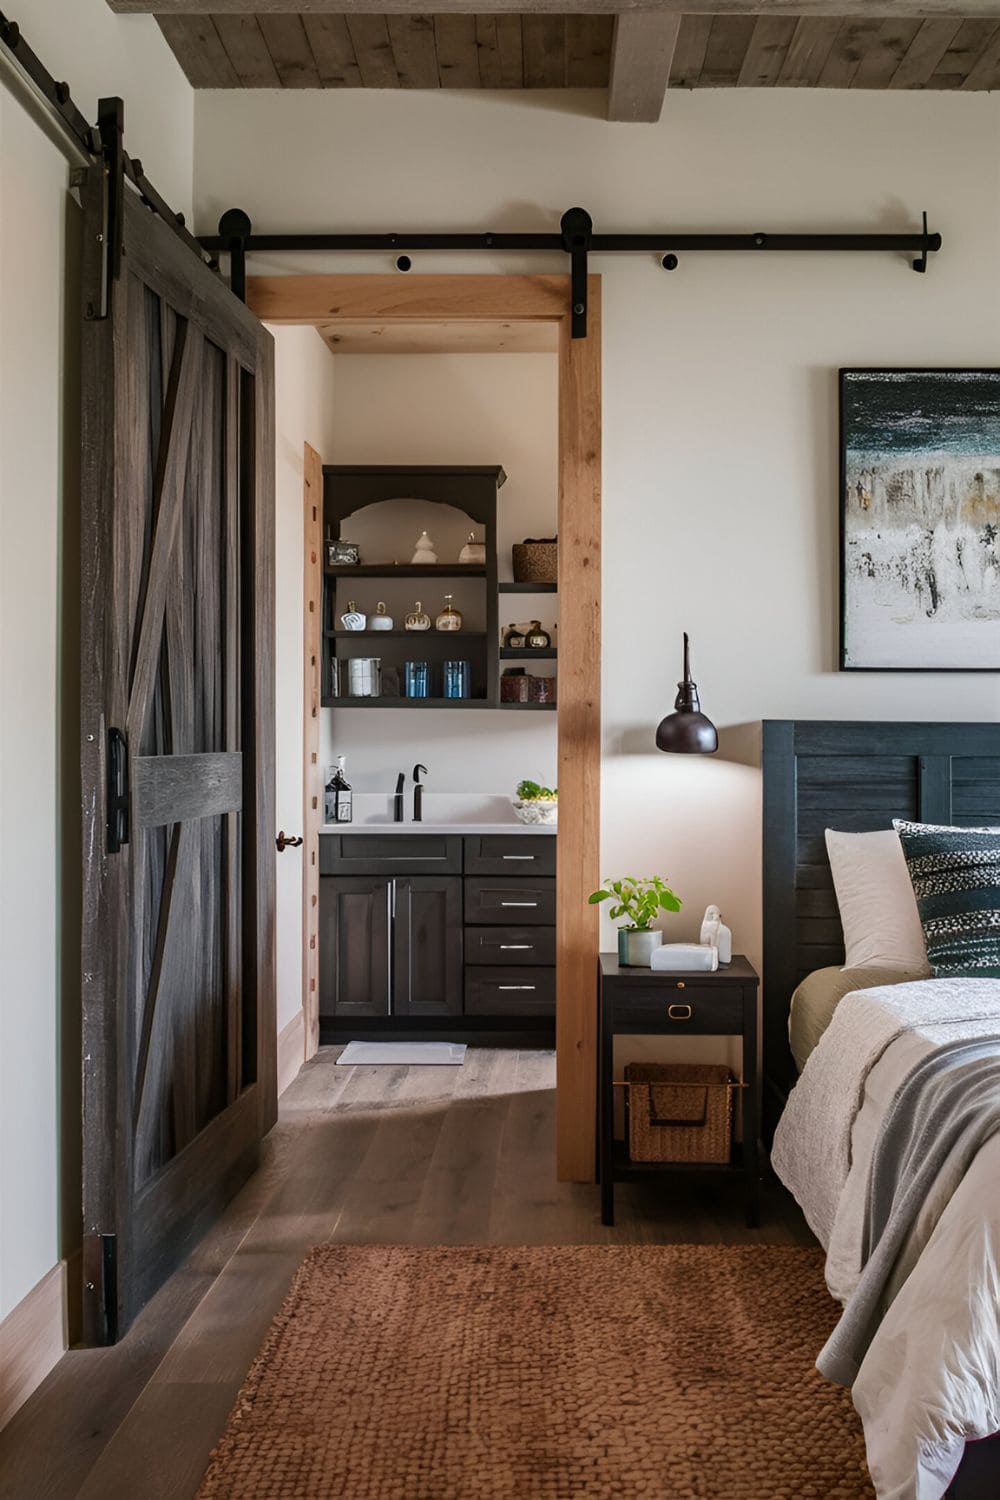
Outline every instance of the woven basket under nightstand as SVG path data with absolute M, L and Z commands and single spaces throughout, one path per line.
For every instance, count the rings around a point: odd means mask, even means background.
M 731 1070 L 725 1065 L 632 1063 L 625 1067 L 629 1156 L 635 1162 L 728 1163 L 731 1158 L 733 1091 L 738 1085 Z

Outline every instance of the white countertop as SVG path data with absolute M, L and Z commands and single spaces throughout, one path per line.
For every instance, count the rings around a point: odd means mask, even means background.
M 513 818 L 503 822 L 423 821 L 396 823 L 384 820 L 355 821 L 350 823 L 324 824 L 320 830 L 321 834 L 397 834 L 422 833 L 459 835 L 470 834 L 503 834 L 556 835 L 557 825 L 526 825 Z
M 555 835 L 556 825 L 525 825 L 516 818 L 508 793 L 449 793 L 424 791 L 422 822 L 412 822 L 413 796 L 412 785 L 407 785 L 404 798 L 404 822 L 393 822 L 393 797 L 383 793 L 355 792 L 353 799 L 353 821 L 348 824 L 323 824 L 321 833 L 392 834 L 421 832 L 439 835 L 488 834 L 508 834 Z

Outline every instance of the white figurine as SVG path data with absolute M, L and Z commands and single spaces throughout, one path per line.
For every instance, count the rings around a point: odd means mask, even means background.
M 415 553 L 411 559 L 411 564 L 430 565 L 437 563 L 438 557 L 433 542 L 425 529 L 417 540 Z
M 732 932 L 722 921 L 720 909 L 711 903 L 706 909 L 701 928 L 699 941 L 702 945 L 717 948 L 719 963 L 729 964 L 732 958 Z

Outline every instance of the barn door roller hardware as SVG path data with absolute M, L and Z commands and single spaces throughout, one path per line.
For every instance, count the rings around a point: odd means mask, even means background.
M 569 257 L 571 288 L 571 320 L 573 338 L 586 337 L 588 256 L 599 254 L 642 253 L 657 255 L 664 269 L 675 270 L 680 252 L 907 252 L 915 255 L 912 270 L 926 272 L 928 255 L 941 249 L 942 235 L 928 232 L 926 212 L 921 231 L 899 234 L 871 233 L 674 233 L 667 231 L 644 234 L 594 233 L 591 215 L 579 206 L 564 213 L 558 233 L 298 233 L 278 234 L 254 233 L 250 219 L 242 210 L 230 209 L 220 220 L 218 235 L 200 239 L 205 251 L 230 253 L 231 286 L 242 295 L 248 252 L 386 252 L 395 255 L 398 270 L 407 271 L 412 267 L 408 251 L 559 252 Z
M 88 308 L 88 317 L 106 317 L 111 285 L 120 273 L 123 207 L 126 180 L 136 190 L 144 204 L 164 222 L 201 261 L 207 259 L 201 245 L 185 226 L 184 216 L 172 210 L 145 175 L 141 161 L 130 157 L 124 147 L 124 104 L 119 98 L 100 99 L 98 125 L 91 126 L 73 101 L 69 84 L 55 80 L 26 40 L 19 25 L 0 11 L 0 47 L 49 110 L 78 155 L 88 164 L 100 163 L 103 167 L 105 200 L 102 245 L 103 268 L 101 305 Z

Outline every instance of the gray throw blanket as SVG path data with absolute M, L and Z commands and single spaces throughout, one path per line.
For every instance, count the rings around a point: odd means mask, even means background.
M 870 1179 L 861 1276 L 835 1329 L 816 1362 L 818 1370 L 830 1380 L 851 1387 L 883 1314 L 886 1288 L 896 1262 L 931 1187 L 941 1172 L 947 1171 L 956 1183 L 987 1138 L 1000 1131 L 1000 1035 L 952 1043 L 938 1048 L 909 1075 L 888 1107 L 875 1149 Z

